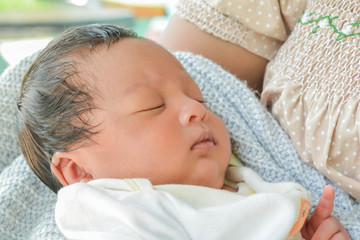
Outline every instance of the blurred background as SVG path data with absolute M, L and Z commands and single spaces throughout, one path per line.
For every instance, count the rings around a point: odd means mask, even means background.
M 114 24 L 134 29 L 140 35 L 156 41 L 173 13 L 176 0 L 0 0 L 0 75 L 9 65 L 17 63 L 21 59 L 43 48 L 49 41 L 60 33 L 66 28 L 72 26 L 94 23 L 107 23 Z

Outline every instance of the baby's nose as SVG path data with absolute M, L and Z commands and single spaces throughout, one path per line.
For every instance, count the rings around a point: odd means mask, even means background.
M 190 100 L 185 104 L 184 104 L 181 110 L 179 118 L 180 118 L 180 122 L 184 125 L 192 124 L 193 123 L 203 121 L 205 120 L 208 114 L 208 109 L 201 103 L 195 100 Z

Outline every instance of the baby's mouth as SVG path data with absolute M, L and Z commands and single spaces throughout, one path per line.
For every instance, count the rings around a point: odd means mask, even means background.
M 195 150 L 195 149 L 207 151 L 205 150 L 211 150 L 215 145 L 215 143 L 211 134 L 212 133 L 204 133 L 202 134 L 201 134 L 195 143 L 191 146 L 191 150 Z

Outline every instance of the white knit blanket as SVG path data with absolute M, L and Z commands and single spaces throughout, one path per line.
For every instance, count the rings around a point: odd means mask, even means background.
M 244 164 L 257 172 L 266 180 L 271 182 L 288 181 L 298 182 L 312 193 L 312 211 L 320 196 L 323 187 L 331 182 L 322 176 L 318 171 L 304 163 L 297 154 L 289 138 L 270 114 L 261 104 L 244 82 L 238 80 L 220 67 L 212 62 L 200 56 L 195 56 L 189 53 L 175 53 L 178 58 L 202 90 L 209 107 L 223 119 L 231 135 L 233 152 L 240 157 Z M 20 153 L 15 134 L 15 109 L 18 92 L 22 78 L 27 68 L 36 55 L 23 59 L 20 63 L 4 72 L 0 78 L 0 234 L 0 240 L 37 239 L 64 239 L 55 224 L 54 217 L 54 207 L 56 199 L 56 195 L 44 186 L 31 171 Z M 353 239 L 360 239 L 360 202 L 354 200 L 338 187 L 333 185 L 336 192 L 336 196 L 334 214 L 348 230 Z

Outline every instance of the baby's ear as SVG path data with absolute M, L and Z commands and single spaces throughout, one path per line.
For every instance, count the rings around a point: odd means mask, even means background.
M 92 176 L 85 171 L 76 163 L 75 159 L 72 158 L 72 156 L 71 152 L 56 152 L 53 156 L 51 164 L 51 170 L 56 177 L 63 186 L 66 186 L 74 183 L 81 182 L 87 182 L 93 179 Z

